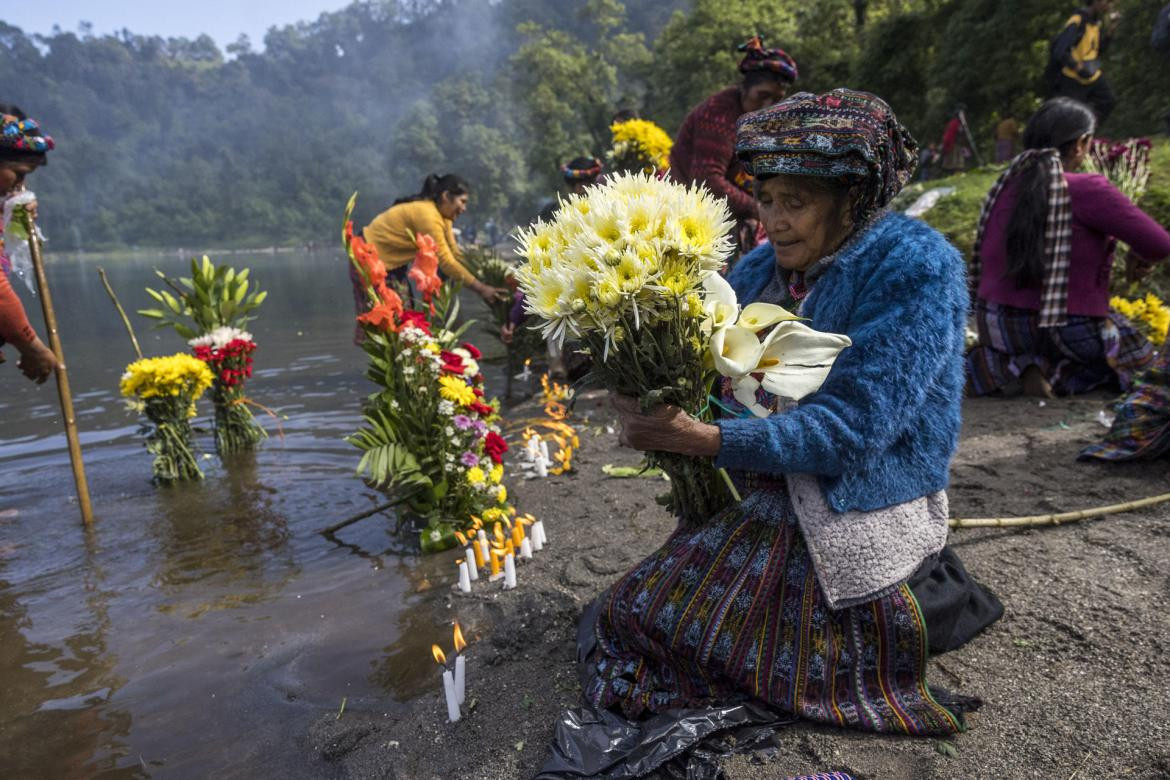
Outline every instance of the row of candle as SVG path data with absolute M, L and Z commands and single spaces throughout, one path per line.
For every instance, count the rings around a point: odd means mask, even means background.
M 454 655 L 453 664 L 449 667 L 447 657 L 441 648 L 436 644 L 432 645 L 432 653 L 435 660 L 442 668 L 442 679 L 449 721 L 455 722 L 461 719 L 461 708 L 465 701 L 466 661 L 462 651 L 468 646 L 462 635 L 460 626 L 457 621 L 454 626 Z
M 490 544 L 485 530 L 481 527 L 472 539 L 459 532 L 454 535 L 464 549 L 465 557 L 456 561 L 459 571 L 458 587 L 461 592 L 467 593 L 471 591 L 471 582 L 479 580 L 479 569 L 489 565 L 489 582 L 504 580 L 504 590 L 516 588 L 516 556 L 526 560 L 533 558 L 533 553 L 542 550 L 547 540 L 542 521 L 535 519 L 529 514 L 515 520 L 503 519 L 510 531 L 506 535 L 501 522 L 495 523 L 493 531 L 494 540 Z M 531 535 L 525 532 L 525 526 L 531 527 Z

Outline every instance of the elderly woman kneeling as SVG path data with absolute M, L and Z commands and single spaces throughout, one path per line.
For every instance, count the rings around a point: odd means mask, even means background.
M 751 697 L 810 720 L 883 732 L 944 735 L 962 728 L 958 696 L 945 707 L 925 684 L 926 655 L 960 645 L 1003 614 L 999 601 L 971 580 L 946 545 L 948 466 L 959 437 L 967 295 L 963 262 L 943 236 L 919 221 L 883 210 L 914 172 L 916 144 L 882 100 L 865 93 L 839 89 L 820 96 L 803 93 L 738 121 L 736 153 L 756 178 L 756 200 L 770 241 L 743 258 L 728 279 L 742 304 L 761 300 L 799 311 L 815 330 L 847 334 L 853 345 L 841 353 L 820 390 L 792 405 L 761 393 L 757 401 L 775 412 L 763 419 L 747 412 L 723 385 L 719 405 L 725 413 L 713 426 L 667 406 L 643 415 L 631 399 L 616 398 L 625 444 L 640 449 L 715 457 L 737 483 L 744 500 L 699 527 L 679 527 L 663 547 L 622 578 L 604 598 L 597 621 L 596 672 L 587 683 L 586 695 L 596 707 L 620 707 L 627 716 Z

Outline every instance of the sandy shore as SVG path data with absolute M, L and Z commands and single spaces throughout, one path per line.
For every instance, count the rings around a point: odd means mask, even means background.
M 970 730 L 948 741 L 886 737 L 801 724 L 779 730 L 768 756 L 736 756 L 725 763 L 727 778 L 782 778 L 795 774 L 841 769 L 861 778 L 1169 777 L 1170 773 L 1170 615 L 1170 504 L 1096 521 L 1034 530 L 971 530 L 952 533 L 952 543 L 971 572 L 998 594 L 1006 606 L 1005 618 L 969 645 L 931 661 L 931 682 L 985 699 L 983 710 L 969 717 Z M 580 699 L 575 662 L 575 623 L 582 606 L 665 539 L 673 523 L 653 501 L 665 484 L 651 479 L 610 480 L 600 473 L 603 463 L 635 464 L 639 458 L 603 430 L 611 416 L 598 400 L 582 400 L 576 411 L 584 445 L 571 475 L 517 484 L 514 490 L 521 507 L 544 519 L 552 546 L 520 571 L 517 591 L 478 587 L 468 596 L 441 589 L 436 595 L 436 611 L 458 617 L 480 639 L 469 648 L 468 713 L 460 723 L 449 725 L 437 690 L 390 714 L 354 711 L 324 714 L 305 739 L 306 776 L 368 778 L 530 778 L 545 758 L 554 720 Z M 1104 397 L 1073 400 L 971 400 L 966 405 L 962 446 L 954 464 L 950 497 L 955 516 L 1007 516 L 1075 510 L 1170 491 L 1166 464 L 1103 465 L 1075 462 L 1078 450 L 1104 432 L 1095 418 Z

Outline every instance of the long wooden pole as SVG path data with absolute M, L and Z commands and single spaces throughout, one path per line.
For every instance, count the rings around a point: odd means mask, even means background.
M 1081 520 L 1095 518 L 1134 510 L 1163 503 L 1170 502 L 1170 492 L 1133 501 L 1065 513 L 1003 518 L 976 518 L 958 519 L 952 518 L 949 522 L 950 527 L 957 528 L 1020 527 L 1054 525 Z
M 31 257 L 34 267 L 38 289 L 49 338 L 49 345 L 56 357 L 58 366 L 55 372 L 59 397 L 62 409 L 69 452 L 83 523 L 88 526 L 93 522 L 92 507 L 83 462 L 64 356 L 42 257 L 40 243 L 32 217 L 25 211 L 23 221 L 28 237 Z

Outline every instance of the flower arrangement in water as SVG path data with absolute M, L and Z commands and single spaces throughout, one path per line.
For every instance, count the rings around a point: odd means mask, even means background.
M 486 398 L 478 362 L 482 355 L 474 345 L 460 340 L 463 329 L 454 327 L 458 306 L 452 286 L 430 283 L 438 275 L 430 265 L 428 237 L 416 236 L 419 252 L 409 273 L 430 304 L 423 311 L 405 308 L 401 295 L 386 283 L 386 272 L 373 247 L 353 233 L 349 217 L 354 203 L 352 198 L 346 212 L 343 241 L 352 262 L 364 281 L 372 309 L 358 317 L 365 334 L 362 345 L 370 360 L 366 376 L 379 387 L 366 403 L 365 426 L 348 439 L 363 452 L 357 471 L 371 483 L 394 494 L 398 504 L 423 520 L 419 541 L 425 552 L 450 548 L 456 544 L 455 531 L 472 530 L 474 517 L 509 516 L 502 458 L 509 447 L 500 433 L 498 402 Z
M 252 376 L 252 354 L 257 347 L 251 335 L 241 329 L 254 318 L 251 314 L 268 296 L 249 277 L 250 269 L 238 270 L 226 265 L 215 265 L 205 255 L 201 260 L 191 259 L 191 276 L 173 281 L 157 270 L 157 275 L 174 291 L 146 289 L 148 294 L 163 308 L 140 310 L 139 314 L 157 321 L 157 327 L 171 327 L 192 346 L 197 357 L 210 365 L 214 373 L 213 399 L 216 448 L 221 455 L 251 449 L 268 435 L 255 420 L 244 392 L 244 381 Z
M 711 420 L 710 391 L 718 369 L 744 387 L 763 375 L 772 391 L 795 399 L 807 394 L 814 382 L 792 364 L 814 346 L 823 346 L 824 335 L 805 327 L 772 327 L 795 318 L 779 307 L 748 306 L 741 314 L 731 289 L 718 275 L 732 250 L 730 215 L 725 205 L 704 188 L 684 186 L 639 173 L 617 175 L 583 195 L 567 198 L 550 223 L 539 222 L 521 233 L 519 251 L 528 261 L 517 274 L 530 312 L 541 318 L 545 335 L 553 339 L 580 338 L 588 348 L 594 376 L 606 389 L 640 399 L 645 410 L 658 404 L 674 404 L 700 419 Z M 728 479 L 717 471 L 712 460 L 659 452 L 648 455 L 651 466 L 660 467 L 671 479 L 670 509 L 686 523 L 710 517 L 733 498 Z M 757 335 L 770 328 L 763 341 Z
M 612 169 L 619 172 L 653 173 L 660 170 L 666 170 L 669 166 L 669 157 L 673 143 L 669 135 L 660 127 L 651 121 L 639 119 L 633 119 L 614 123 L 610 127 L 613 139 L 611 149 L 608 154 Z
M 1129 299 L 1115 295 L 1110 301 L 1110 307 L 1125 317 L 1155 345 L 1160 347 L 1166 339 L 1168 330 L 1170 330 L 1170 309 L 1162 300 L 1152 293 L 1147 293 L 1144 297 Z
M 128 366 L 120 381 L 120 393 L 129 400 L 131 410 L 145 414 L 150 423 L 151 429 L 146 440 L 146 448 L 154 456 L 153 467 L 154 480 L 162 484 L 203 478 L 191 445 L 191 429 L 189 421 L 196 414 L 195 403 L 213 383 L 213 375 L 206 363 L 188 354 L 182 353 L 171 356 L 139 359 Z
M 215 378 L 212 395 L 215 412 L 216 450 L 222 454 L 250 449 L 267 436 L 267 432 L 257 424 L 249 407 L 252 402 L 245 396 L 244 382 L 252 376 L 253 353 L 257 347 L 251 334 L 238 328 L 220 327 L 207 334 L 189 341 L 195 356 L 206 363 L 212 370 Z

